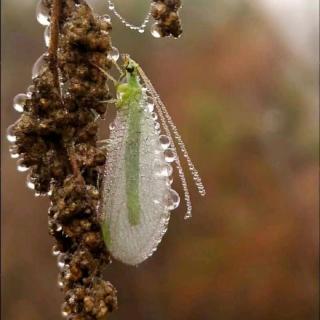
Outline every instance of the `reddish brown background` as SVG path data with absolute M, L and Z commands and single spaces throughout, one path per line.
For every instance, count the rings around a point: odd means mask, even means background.
M 148 33 L 141 36 L 123 28 L 118 22 L 114 23 L 113 43 L 123 52 L 129 52 L 145 69 L 168 106 L 201 173 L 208 190 L 208 196 L 203 200 L 193 191 L 194 218 L 186 223 L 183 219 L 185 209 L 182 205 L 173 215 L 168 232 L 156 255 L 138 268 L 130 268 L 115 262 L 106 270 L 106 277 L 118 288 L 120 310 L 109 319 L 170 320 L 316 320 L 318 312 L 318 204 L 317 130 L 318 126 L 317 106 L 316 43 L 311 43 L 309 48 L 299 46 L 298 31 L 292 47 L 274 22 L 259 5 L 259 1 L 186 1 L 183 9 L 184 37 L 178 40 L 154 40 Z M 59 320 L 61 297 L 56 284 L 57 269 L 55 260 L 50 254 L 52 242 L 47 232 L 47 199 L 37 198 L 25 187 L 25 175 L 16 172 L 15 161 L 8 156 L 8 144 L 3 138 L 2 149 L 2 315 L 5 320 Z M 18 117 L 11 107 L 14 95 L 25 90 L 30 83 L 30 71 L 33 63 L 44 50 L 42 28 L 34 19 L 35 1 L 4 0 L 2 4 L 2 139 L 6 127 Z M 124 13 L 136 22 L 143 17 L 147 1 L 118 1 Z M 99 12 L 106 12 L 106 1 L 95 1 Z M 316 17 L 311 13 L 308 23 Z M 298 27 L 291 20 L 292 28 Z

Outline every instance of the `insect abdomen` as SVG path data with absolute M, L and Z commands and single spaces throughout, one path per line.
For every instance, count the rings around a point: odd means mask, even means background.
M 132 104 L 128 109 L 129 114 L 128 117 L 128 131 L 126 141 L 125 164 L 126 186 L 127 199 L 128 215 L 129 221 L 131 225 L 135 225 L 139 224 L 140 220 L 140 209 L 141 211 L 139 195 L 140 191 L 139 185 L 140 167 L 139 168 L 140 160 L 140 149 L 141 127 L 141 120 L 142 110 L 140 106 L 136 104 Z

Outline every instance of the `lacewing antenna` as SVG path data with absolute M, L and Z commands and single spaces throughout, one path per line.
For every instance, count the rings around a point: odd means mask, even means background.
M 165 131 L 169 138 L 173 151 L 174 151 L 175 161 L 184 192 L 184 195 L 187 208 L 187 212 L 185 216 L 186 219 L 192 216 L 191 212 L 192 208 L 190 197 L 186 180 L 181 164 L 174 141 L 173 137 L 174 137 L 181 151 L 187 162 L 188 167 L 191 174 L 196 187 L 198 191 L 201 196 L 206 196 L 206 191 L 199 174 L 192 161 L 190 157 L 183 141 L 169 113 L 157 92 L 156 91 L 151 82 L 144 72 L 141 67 L 138 67 L 138 71 L 150 94 L 155 104 L 157 112 L 160 118 L 161 123 Z M 172 135 L 170 129 L 172 130 L 173 136 Z

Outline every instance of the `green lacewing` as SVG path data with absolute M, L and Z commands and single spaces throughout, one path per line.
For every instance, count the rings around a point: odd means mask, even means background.
M 110 136 L 107 142 L 107 158 L 102 181 L 102 193 L 99 209 L 104 239 L 110 253 L 117 260 L 129 265 L 138 265 L 149 257 L 155 252 L 167 229 L 171 211 L 179 206 L 180 198 L 177 192 L 172 189 L 172 177 L 173 169 L 171 164 L 175 164 L 182 183 L 187 210 L 185 218 L 190 218 L 192 209 L 187 183 L 178 154 L 176 143 L 185 159 L 199 193 L 204 196 L 206 192 L 199 175 L 189 156 L 184 143 L 165 106 L 149 80 L 139 65 L 126 54 L 124 61 L 124 76 L 121 82 L 116 83 L 117 98 L 115 102 L 117 109 L 116 118 L 110 125 Z

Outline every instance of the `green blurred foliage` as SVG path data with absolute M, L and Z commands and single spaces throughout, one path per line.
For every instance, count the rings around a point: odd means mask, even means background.
M 181 206 L 173 215 L 168 232 L 154 257 L 136 269 L 115 262 L 106 269 L 106 277 L 118 288 L 120 309 L 111 319 L 183 320 L 242 320 L 312 320 L 318 317 L 318 188 L 317 177 L 318 123 L 316 104 L 317 87 L 314 67 L 290 50 L 272 24 L 254 1 L 186 1 L 182 12 L 185 33 L 181 39 L 153 40 L 148 33 L 141 36 L 123 28 L 118 21 L 114 21 L 113 42 L 122 52 L 128 52 L 142 65 L 160 93 L 181 132 L 208 189 L 208 196 L 202 199 L 192 190 L 194 218 L 186 223 L 183 218 L 185 208 Z M 58 319 L 61 297 L 56 286 L 56 264 L 50 254 L 51 240 L 47 234 L 47 199 L 35 199 L 25 187 L 25 176 L 16 172 L 14 162 L 8 156 L 8 145 L 5 141 L 2 146 L 3 175 L 2 222 L 2 315 L 5 320 Z M 2 4 L 2 132 L 17 117 L 11 107 L 12 97 L 19 92 L 23 92 L 30 82 L 30 70 L 33 63 L 44 50 L 42 28 L 35 22 L 33 10 L 36 3 L 5 0 Z M 147 9 L 144 1 L 122 3 L 124 14 L 134 21 L 139 21 Z M 105 2 L 99 1 L 96 5 L 98 12 L 106 12 Z

